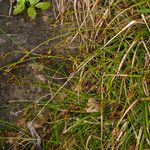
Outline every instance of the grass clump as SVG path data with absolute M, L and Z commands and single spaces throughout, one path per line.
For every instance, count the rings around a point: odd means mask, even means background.
M 61 62 L 58 70 L 53 69 L 55 76 L 53 80 L 47 72 L 53 68 L 44 65 L 42 70 L 48 80 L 43 87 L 51 92 L 47 95 L 41 98 L 25 109 L 24 116 L 27 120 L 24 122 L 33 124 L 21 129 L 19 133 L 20 139 L 16 140 L 18 145 L 25 149 L 28 145 L 30 147 L 38 146 L 45 150 L 49 149 L 85 149 L 89 150 L 104 149 L 123 149 L 148 149 L 150 146 L 149 128 L 150 103 L 149 105 L 150 95 L 150 51 L 149 53 L 150 41 L 149 37 L 150 33 L 149 13 L 147 10 L 150 4 L 147 0 L 143 1 L 134 0 L 130 1 L 126 0 L 114 1 L 102 1 L 98 0 L 94 1 L 90 0 L 84 1 L 83 0 L 65 1 L 53 0 L 53 6 L 54 14 L 57 20 L 57 24 L 61 24 L 70 34 L 61 41 L 57 48 L 64 48 L 66 52 L 75 50 L 75 54 L 63 57 L 64 66 L 66 66 L 67 74 Z M 57 81 L 63 79 L 63 83 Z M 33 107 L 35 110 L 33 113 Z

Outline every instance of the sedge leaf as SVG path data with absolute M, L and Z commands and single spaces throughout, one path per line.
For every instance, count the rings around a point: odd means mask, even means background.
M 142 8 L 144 9 L 140 9 L 139 12 L 145 14 L 150 13 L 150 8 Z
M 38 8 L 39 8 L 44 10 L 49 8 L 51 5 L 49 2 L 40 2 L 34 6 Z

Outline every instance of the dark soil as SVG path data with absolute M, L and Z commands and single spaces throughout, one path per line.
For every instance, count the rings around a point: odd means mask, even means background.
M 27 15 L 26 12 L 12 17 L 8 17 L 9 5 L 9 1 L 3 0 L 0 3 L 0 63 L 0 119 L 8 121 L 14 121 L 18 115 L 20 110 L 24 107 L 26 102 L 31 102 L 38 99 L 49 92 L 49 91 L 37 86 L 34 82 L 42 82 L 43 85 L 47 81 L 43 75 L 43 71 L 38 68 L 40 67 L 34 67 L 40 64 L 38 63 L 44 61 L 40 59 L 45 55 L 47 56 L 50 52 L 54 55 L 57 53 L 54 51 L 55 47 L 59 41 L 59 39 L 56 41 L 52 41 L 42 45 L 24 59 L 23 63 L 19 63 L 15 64 L 17 62 L 23 57 L 30 51 L 37 46 L 43 42 L 53 37 L 57 34 L 59 30 L 58 26 L 57 28 L 50 27 L 54 20 L 53 14 L 50 10 L 46 12 L 38 12 L 38 16 L 35 20 L 31 20 Z M 47 64 L 51 64 L 56 70 L 61 66 L 57 63 L 62 64 L 62 60 L 58 60 L 56 64 L 54 60 L 47 59 L 43 59 Z M 57 52 L 59 53 L 59 49 Z

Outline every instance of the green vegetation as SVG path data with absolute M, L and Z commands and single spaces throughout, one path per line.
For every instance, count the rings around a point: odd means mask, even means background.
M 27 10 L 28 16 L 32 18 L 33 19 L 35 19 L 37 13 L 36 8 L 44 10 L 49 8 L 50 6 L 50 2 L 40 2 L 40 0 L 17 0 L 17 2 L 15 6 L 14 7 L 13 14 L 15 14 L 15 15 L 20 13 L 26 8 L 26 4 L 28 6 Z
M 56 4 L 53 8 L 57 14 L 57 18 L 56 25 L 62 25 L 63 33 L 57 37 L 49 39 L 41 44 L 45 44 L 58 38 L 62 39 L 60 43 L 55 46 L 55 49 L 63 49 L 66 51 L 71 51 L 75 50 L 75 54 L 71 54 L 63 56 L 57 55 L 54 58 L 47 54 L 46 59 L 53 59 L 54 61 L 61 58 L 63 61 L 55 63 L 59 66 L 57 70 L 51 66 L 42 65 L 41 69 L 47 81 L 36 81 L 32 84 L 49 92 L 50 93 L 26 105 L 26 107 L 23 111 L 22 115 L 16 124 L 2 123 L 7 128 L 11 131 L 2 135 L 3 142 L 6 141 L 11 144 L 16 148 L 25 149 L 34 149 L 34 147 L 41 147 L 42 150 L 120 150 L 145 150 L 150 148 L 150 57 L 150 0 L 121 0 L 117 1 L 111 0 L 87 0 L 61 1 L 55 0 Z M 29 3 L 32 5 L 28 9 L 28 15 L 31 17 L 36 16 L 30 12 L 34 7 L 42 8 L 38 0 L 36 3 Z M 24 8 L 20 7 L 20 11 L 16 10 L 19 14 Z M 60 83 L 55 80 L 62 80 L 66 82 Z M 29 55 L 37 48 L 26 54 Z M 63 70 L 65 65 L 67 72 Z

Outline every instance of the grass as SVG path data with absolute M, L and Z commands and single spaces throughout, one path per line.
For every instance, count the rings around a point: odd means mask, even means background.
M 150 138 L 149 134 L 150 124 L 149 120 L 150 110 L 150 51 L 149 53 L 150 43 L 149 37 L 150 35 L 150 17 L 146 10 L 150 7 L 149 0 L 142 1 L 134 0 L 107 1 L 91 0 L 84 1 L 78 0 L 71 1 L 67 0 L 65 1 L 53 0 L 53 10 L 57 20 L 56 24 L 61 24 L 68 34 L 64 36 L 62 33 L 59 37 L 62 39 L 60 44 L 56 45 L 55 49 L 63 48 L 67 52 L 75 49 L 75 54 L 71 54 L 64 56 L 59 56 L 53 57 L 54 61 L 54 65 L 57 69 L 42 64 L 42 69 L 43 73 L 46 77 L 47 82 L 43 83 L 37 81 L 35 85 L 41 87 L 45 90 L 49 91 L 49 93 L 35 101 L 24 109 L 21 118 L 25 118 L 25 121 L 21 124 L 6 124 L 5 128 L 9 127 L 9 133 L 7 129 L 6 134 L 2 134 L 1 139 L 3 139 L 2 143 L 6 140 L 10 143 L 17 149 L 34 149 L 35 146 L 45 150 L 53 149 L 61 150 L 65 149 L 78 150 L 78 149 L 93 150 L 101 149 L 104 150 L 127 150 L 125 149 L 145 150 L 150 148 Z M 36 48 L 24 56 L 30 55 Z M 55 61 L 59 58 L 63 60 L 59 62 Z M 41 44 L 41 45 L 51 41 L 49 40 Z M 89 100 L 90 98 L 94 99 L 91 103 Z M 96 108 L 97 106 L 99 109 L 93 112 Z M 29 121 L 31 124 L 30 128 L 28 125 Z

